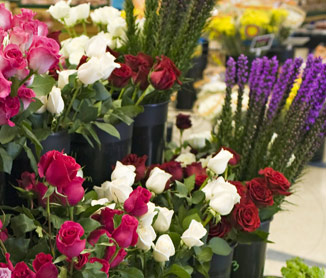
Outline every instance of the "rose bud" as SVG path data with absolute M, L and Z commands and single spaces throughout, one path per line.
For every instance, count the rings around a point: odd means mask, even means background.
M 111 236 L 111 235 L 106 229 L 102 229 L 100 228 L 98 229 L 97 229 L 91 232 L 91 233 L 87 239 L 87 240 L 92 246 L 96 246 L 95 245 L 98 241 L 102 235 L 106 234 L 109 239 Z
M 203 168 L 201 163 L 199 162 L 193 162 L 193 163 L 189 165 L 184 169 L 186 177 L 191 177 L 189 176 L 195 175 L 195 182 L 196 186 L 201 186 L 203 182 L 207 179 L 208 176 L 207 175 L 206 169 Z
M 135 246 L 138 240 L 138 235 L 136 231 L 138 226 L 138 221 L 135 217 L 128 215 L 123 215 L 120 225 L 113 231 L 112 236 L 121 248 L 126 248 L 130 246 Z
M 31 270 L 28 267 L 25 262 L 18 262 L 15 266 L 14 270 L 12 271 L 11 276 L 13 278 L 27 277 L 31 278 L 35 278 L 35 273 Z
M 10 95 L 11 90 L 11 86 L 12 82 L 7 80 L 3 75 L 1 71 L 0 72 L 0 85 L 1 89 L 0 94 L 0 98 L 3 99 Z
M 15 126 L 15 123 L 10 120 L 13 117 L 18 114 L 20 107 L 20 102 L 18 97 L 15 97 L 13 98 L 9 96 L 4 99 L 1 99 L 0 97 L 0 125 L 4 125 L 7 124 L 12 127 L 13 126 Z M 0 87 L 1 85 L 1 79 L 0 81 Z
M 32 264 L 34 269 L 36 272 L 45 264 L 49 262 L 52 262 L 53 257 L 49 254 L 46 254 L 42 252 L 38 254 L 37 254 Z
M 19 186 L 24 189 L 28 191 L 32 190 L 33 188 L 36 184 L 35 177 L 35 173 L 31 173 L 26 171 L 21 174 L 21 180 L 17 180 Z
M 150 191 L 145 188 L 138 186 L 129 196 L 129 197 L 124 203 L 124 208 L 127 213 L 133 216 L 138 217 L 143 215 L 147 213 L 148 209 L 147 204 L 149 201 L 152 195 Z
M 267 186 L 267 184 L 264 178 L 255 178 L 246 183 L 248 196 L 254 202 L 257 207 L 261 207 L 272 206 L 274 202 L 273 199 L 273 195 L 271 191 Z
M 169 258 L 175 254 L 175 248 L 173 243 L 169 235 L 165 234 L 159 237 L 154 247 L 153 248 L 153 256 L 155 261 L 160 262 L 164 262 L 169 261 Z
M 50 278 L 57 278 L 58 276 L 58 270 L 56 266 L 51 262 L 48 262 L 46 263 L 40 267 L 40 268 L 37 272 L 35 278 L 45 278 L 43 277 Z M 29 277 L 31 276 L 26 276 Z
M 64 108 L 64 101 L 61 94 L 61 90 L 58 88 L 54 86 L 49 94 L 48 100 L 47 103 L 47 110 L 52 114 L 59 115 L 63 112 Z
M 146 166 L 145 164 L 147 159 L 147 155 L 145 155 L 141 157 L 139 157 L 135 154 L 130 154 L 123 158 L 121 162 L 121 163 L 125 165 L 131 165 L 135 166 L 136 170 L 135 171 L 136 175 L 135 182 L 137 182 L 141 180 L 145 177 L 146 171 Z
M 168 68 L 166 68 L 159 71 L 155 71 L 151 73 L 150 78 L 151 83 L 156 90 L 166 90 L 171 89 L 174 84 L 176 80 L 176 77 L 172 70 Z
M 139 226 L 137 230 L 138 236 L 137 248 L 145 251 L 149 251 L 156 237 L 156 235 L 155 231 L 151 225 L 147 226 Z
M 189 129 L 192 125 L 190 118 L 190 115 L 187 115 L 180 113 L 177 116 L 176 121 L 176 125 L 178 129 L 182 130 Z
M 227 147 L 224 147 L 224 146 L 220 148 L 218 152 L 219 152 L 223 149 L 229 151 L 232 155 L 233 153 L 233 157 L 229 160 L 228 164 L 229 162 L 229 165 L 233 165 L 233 166 L 238 164 L 240 160 L 240 155 L 232 149 Z
M 203 225 L 199 222 L 193 219 L 190 224 L 188 229 L 182 234 L 181 238 L 185 245 L 191 248 L 195 246 L 201 246 L 204 244 L 200 239 L 204 237 L 206 235 L 207 231 Z
M 162 233 L 166 232 L 169 230 L 174 212 L 173 210 L 169 210 L 168 208 L 164 207 L 157 207 L 155 208 L 159 210 L 158 216 L 153 226 L 156 231 Z
M 77 262 L 74 263 L 74 265 L 75 269 L 80 270 L 85 266 L 88 261 L 88 259 L 90 255 L 90 253 L 83 253 L 85 254 L 80 254 L 77 258 Z
M 231 223 L 228 221 L 226 217 L 222 217 L 220 222 L 219 222 L 216 224 L 212 224 L 212 222 L 210 223 L 209 230 L 209 238 L 218 237 L 223 238 L 231 231 L 232 227 Z
M 269 167 L 260 170 L 258 174 L 263 175 L 266 181 L 268 186 L 274 194 L 284 195 L 287 196 L 291 194 L 292 193 L 288 192 L 289 189 L 291 185 L 290 183 L 283 174 Z
M 114 255 L 115 255 L 116 249 L 116 245 L 111 245 L 113 246 L 108 246 L 106 249 L 104 257 L 105 260 L 110 261 L 110 268 L 114 268 L 118 266 L 123 260 L 127 254 L 128 253 L 124 250 L 126 249 L 121 248 L 116 255 L 112 261 L 111 260 Z
M 151 191 L 157 194 L 159 194 L 163 192 L 166 187 L 166 185 L 168 181 L 172 176 L 171 174 L 167 173 L 159 168 L 157 167 L 155 167 L 150 173 L 148 180 L 146 182 L 146 187 Z
M 119 63 L 120 64 L 120 68 L 116 68 L 112 73 L 108 79 L 111 85 L 117 88 L 122 88 L 126 86 L 129 82 L 132 76 L 132 71 L 130 67 L 125 64 Z
M 167 162 L 161 165 L 160 168 L 166 172 L 172 175 L 171 182 L 172 180 L 172 182 L 176 180 L 181 181 L 183 178 L 183 170 L 181 166 L 181 163 L 176 161 L 169 161 L 171 162 Z
M 226 169 L 229 161 L 233 156 L 233 154 L 226 150 L 225 150 L 222 148 L 220 152 L 209 160 L 207 166 L 210 169 L 219 175 L 223 173 Z
M 35 102 L 35 99 L 34 99 L 36 95 L 34 91 L 32 89 L 28 88 L 24 85 L 18 89 L 18 96 L 22 102 L 23 104 L 24 110 L 26 110 L 29 106 L 31 102 Z
M 114 230 L 114 221 L 113 219 L 115 215 L 119 215 L 123 214 L 123 211 L 112 209 L 109 208 L 109 207 L 105 207 L 107 208 L 102 209 L 100 215 L 98 216 L 97 214 L 96 216 L 96 220 L 100 222 L 109 233 L 112 233 Z M 95 216 L 92 217 L 94 220 Z
M 1 20 L 0 25 L 1 29 L 5 30 L 5 31 L 13 27 L 12 24 L 13 17 L 11 12 L 6 8 L 4 3 L 1 3 L 0 6 L 0 14 Z

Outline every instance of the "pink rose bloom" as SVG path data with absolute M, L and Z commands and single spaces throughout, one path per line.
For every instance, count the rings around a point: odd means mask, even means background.
M 102 264 L 102 268 L 100 269 L 101 271 L 106 273 L 107 274 L 108 274 L 110 267 L 110 265 L 106 260 L 97 258 L 95 257 L 91 258 L 90 258 L 89 262 L 92 263 L 98 262 Z
M 75 269 L 80 270 L 85 266 L 88 261 L 88 259 L 90 255 L 90 253 L 86 253 L 84 254 L 80 254 L 77 258 L 77 262 L 74 263 L 74 265 Z
M 11 86 L 12 82 L 7 80 L 3 75 L 1 71 L 0 72 L 0 98 L 3 99 L 10 95 L 11 90 Z M 0 59 L 1 61 L 1 57 Z
M 58 64 L 60 56 L 59 53 L 59 46 L 55 40 L 45 37 L 35 36 L 32 44 L 27 55 L 28 63 L 29 61 L 29 67 L 33 70 L 39 74 L 43 74 Z
M 21 174 L 21 180 L 17 180 L 19 187 L 20 187 L 28 191 L 32 190 L 36 183 L 35 178 L 35 173 L 31 173 L 26 171 Z
M 12 13 L 7 9 L 6 9 L 4 4 L 2 2 L 0 5 L 0 28 L 4 29 L 5 31 L 11 28 L 12 26 L 12 19 L 13 21 Z
M 47 199 L 43 199 L 43 197 L 47 191 L 48 189 L 48 187 L 42 183 L 40 182 L 38 183 L 33 187 L 33 191 L 37 194 L 39 203 L 40 204 L 44 207 L 46 206 Z
M 35 278 L 57 278 L 58 276 L 58 270 L 56 266 L 51 262 L 48 262 L 46 263 L 40 267 L 36 274 Z
M 48 28 L 47 24 L 41 21 L 37 20 L 34 21 L 37 23 L 37 34 L 38 36 L 42 36 L 46 37 L 48 34 Z
M 59 252 L 65 255 L 70 259 L 79 256 L 81 252 L 85 249 L 86 240 L 80 238 L 84 235 L 84 230 L 82 226 L 78 223 L 71 221 L 66 221 L 61 227 L 56 238 L 56 242 L 57 248 Z
M 25 262 L 18 262 L 15 267 L 12 273 L 12 278 L 35 278 L 35 273 L 31 270 L 28 267 Z
M 138 235 L 136 231 L 138 226 L 138 221 L 135 217 L 128 215 L 123 215 L 121 222 L 121 224 L 113 231 L 112 236 L 121 248 L 126 248 L 130 246 L 135 246 L 138 240 Z
M 4 76 L 8 79 L 14 75 L 16 74 L 17 70 L 26 68 L 27 63 L 22 53 L 17 45 L 13 44 L 8 44 L 5 49 L 4 48 L 3 54 L 0 58 L 0 64 L 1 64 L 0 68 Z
M 9 119 L 11 118 L 18 114 L 20 106 L 20 103 L 18 97 L 15 97 L 13 98 L 9 96 L 8 97 L 4 99 L 0 99 L 0 125 L 4 125 L 7 124 L 10 126 L 15 126 L 15 124 Z
M 8 268 L 4 267 L 1 267 L 0 270 L 0 277 L 3 278 L 11 278 L 11 272 Z
M 31 10 L 22 8 L 20 14 L 14 15 L 13 20 L 13 26 L 21 26 L 21 24 L 25 22 L 29 22 L 34 20 L 34 17 L 36 14 L 37 13 Z
M 0 44 L 2 44 L 4 39 L 7 35 L 7 32 L 2 29 L 0 29 Z
M 148 209 L 147 204 L 149 201 L 152 195 L 150 191 L 145 188 L 138 186 L 129 196 L 129 197 L 124 203 L 124 208 L 127 213 L 133 216 L 139 217 L 147 213 Z
M 111 209 L 107 207 L 103 209 L 102 209 L 100 214 L 94 215 L 93 214 L 92 218 L 100 222 L 109 233 L 112 233 L 114 230 L 114 223 L 113 219 L 116 214 L 120 215 L 121 213 L 122 215 L 123 211 L 112 209 Z
M 99 228 L 99 229 L 92 231 L 87 240 L 92 246 L 96 246 L 95 245 L 98 241 L 102 235 L 106 234 L 109 239 L 111 236 L 111 235 L 107 230 Z
M 38 254 L 37 254 L 32 264 L 33 264 L 33 267 L 36 272 L 45 264 L 49 262 L 52 262 L 53 257 L 49 254 L 46 254 L 42 252 Z
M 28 48 L 26 47 L 30 37 L 31 36 L 20 27 L 17 26 L 15 27 L 9 31 L 9 39 L 10 43 L 18 45 L 21 51 L 23 52 Z
M 113 268 L 114 268 L 120 264 L 124 259 L 127 254 L 128 253 L 124 250 L 126 249 L 121 248 L 116 255 L 113 260 L 111 260 L 114 255 L 116 251 L 116 245 L 111 246 L 107 247 L 105 252 L 104 259 L 110 262 L 110 267 Z
M 75 177 L 68 185 L 64 187 L 58 188 L 58 192 L 66 196 L 66 198 L 60 196 L 61 203 L 66 206 L 66 205 L 73 206 L 77 205 L 82 199 L 84 197 L 85 191 L 82 185 L 85 179 L 84 179 L 80 177 Z
M 25 111 L 29 106 L 31 102 L 35 102 L 35 99 L 32 99 L 36 96 L 33 90 L 29 88 L 28 88 L 24 85 L 18 89 L 18 97 L 22 100 L 24 108 Z

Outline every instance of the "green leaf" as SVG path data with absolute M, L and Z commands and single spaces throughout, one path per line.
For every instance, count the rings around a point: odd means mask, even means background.
M 65 261 L 67 257 L 64 255 L 59 255 L 61 256 L 57 257 L 53 263 L 56 264 L 61 263 L 59 262 Z
M 194 204 L 198 204 L 205 200 L 205 193 L 201 191 L 195 191 L 192 195 L 192 203 Z
M 53 225 L 55 229 L 61 229 L 59 228 L 63 225 L 62 224 L 67 220 L 59 217 L 59 216 L 52 214 L 51 215 L 51 222 Z
M 11 214 L 2 214 L 0 217 L 0 219 L 3 225 L 3 228 L 6 228 L 9 224 L 10 220 L 13 215 Z
M 97 120 L 98 110 L 97 108 L 92 106 L 93 105 L 89 103 L 85 101 L 84 101 L 81 106 L 78 113 L 77 118 L 86 123 L 93 121 Z
M 184 186 L 186 185 L 178 181 L 176 181 L 176 189 L 180 196 L 183 197 L 187 197 L 188 193 L 188 190 L 186 186 Z
M 215 237 L 210 240 L 208 245 L 212 250 L 214 254 L 226 256 L 230 254 L 232 250 L 232 249 L 227 242 L 223 239 L 218 237 Z
M 46 199 L 51 196 L 54 192 L 55 191 L 55 187 L 53 186 L 49 186 L 48 190 L 47 190 L 42 199 Z
M 13 140 L 19 133 L 19 130 L 16 126 L 12 127 L 8 126 L 10 125 L 3 125 L 0 130 L 0 144 L 6 144 Z
M 83 218 L 79 221 L 79 225 L 80 223 L 84 229 L 86 234 L 88 234 L 90 233 L 100 226 L 101 224 L 97 221 L 90 218 Z
M 24 260 L 24 258 L 25 258 L 29 248 L 30 239 L 18 238 L 8 238 L 4 243 L 7 250 L 11 255 L 11 257 L 10 258 L 14 265 L 20 261 Z
M 188 269 L 188 272 L 187 269 L 183 266 L 175 264 L 173 264 L 164 275 L 164 277 L 172 277 L 169 275 L 173 274 L 180 278 L 191 278 L 192 268 L 190 274 Z
M 34 172 L 36 173 L 38 172 L 37 163 L 33 153 L 31 149 L 25 144 L 23 147 L 30 161 L 31 166 Z
M 192 192 L 195 187 L 195 175 L 193 175 L 185 179 L 184 180 L 184 184 L 186 187 L 189 193 Z
M 96 93 L 96 100 L 101 101 L 105 100 L 111 97 L 110 93 L 109 92 L 101 82 L 97 81 L 97 82 L 93 84 L 93 87 Z
M 13 158 L 7 153 L 5 149 L 1 148 L 0 149 L 0 154 L 2 162 L 2 170 L 6 173 L 10 174 L 12 169 Z
M 22 124 L 22 128 L 27 138 L 28 138 L 32 141 L 35 146 L 37 156 L 40 156 L 41 151 L 43 148 L 40 142 L 36 136 L 34 134 L 29 126 L 26 122 L 23 122 Z
M 204 262 L 210 262 L 212 258 L 213 254 L 211 247 L 205 247 L 195 247 L 194 250 L 196 254 L 196 256 L 199 262 L 203 263 Z
M 48 95 L 49 93 L 52 89 L 56 82 L 51 76 L 47 75 L 35 75 L 34 78 L 34 80 L 31 86 L 30 87 L 35 93 L 37 97 Z
M 263 241 L 268 242 L 267 240 L 269 233 L 265 232 L 261 230 L 257 230 L 251 233 L 243 232 L 239 232 L 238 235 L 237 240 L 239 243 L 248 244 L 252 243 L 253 242 L 261 242 Z
M 142 271 L 134 267 L 130 267 L 126 269 L 121 269 L 119 272 L 121 278 L 144 278 Z
M 86 265 L 85 269 L 81 272 L 83 278 L 107 278 L 107 274 L 101 271 L 100 269 L 102 268 L 102 264 L 98 263 L 100 262 L 96 262 L 94 263 L 90 263 L 86 264 Z
M 11 223 L 11 228 L 12 228 L 15 235 L 15 236 L 19 237 L 24 235 L 27 231 L 28 232 L 32 231 L 36 229 L 36 227 L 33 220 L 28 217 L 24 214 L 20 214 L 20 215 L 13 217 L 12 216 Z
M 36 255 L 42 252 L 47 254 L 48 253 L 50 252 L 47 240 L 45 239 L 39 239 L 36 245 L 35 245 L 31 248 L 28 251 L 26 258 L 32 260 L 34 259 Z
M 104 206 L 101 205 L 94 205 L 96 206 L 92 206 L 88 208 L 81 214 L 81 218 L 87 218 L 89 217 L 102 207 Z
M 95 121 L 94 123 L 98 128 L 115 137 L 119 139 L 120 139 L 120 135 L 117 129 L 112 125 L 108 123 L 103 123 Z
M 182 223 L 183 228 L 184 230 L 188 229 L 190 224 L 193 219 L 201 223 L 201 218 L 198 213 L 195 213 L 190 215 L 186 217 L 185 217 Z

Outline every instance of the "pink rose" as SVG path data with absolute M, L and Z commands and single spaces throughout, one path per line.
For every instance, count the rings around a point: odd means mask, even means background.
M 3 224 L 0 218 L 0 231 L 3 227 Z
M 18 262 L 15 267 L 12 273 L 12 278 L 35 278 L 35 273 L 31 270 L 28 267 L 25 262 Z
M 129 197 L 124 203 L 124 208 L 127 213 L 133 216 L 139 217 L 147 213 L 148 209 L 147 204 L 149 201 L 152 195 L 150 191 L 145 188 L 138 186 L 129 196 Z
M 92 218 L 100 222 L 109 233 L 112 233 L 114 230 L 114 223 L 113 219 L 116 214 L 120 215 L 121 213 L 122 215 L 123 211 L 112 209 L 111 209 L 107 207 L 103 209 L 102 209 L 100 214 L 98 215 L 93 215 Z
M 138 221 L 135 217 L 128 215 L 123 215 L 120 225 L 113 231 L 112 236 L 121 248 L 126 248 L 130 246 L 135 246 L 138 240 L 138 235 L 136 231 L 138 226 Z
M 4 125 L 7 124 L 10 126 L 15 126 L 15 125 L 10 119 L 19 113 L 20 103 L 18 97 L 15 97 L 13 98 L 9 96 L 7 98 L 3 99 L 0 98 L 0 125 Z
M 33 187 L 33 191 L 37 194 L 38 198 L 38 200 L 39 204 L 40 204 L 44 207 L 45 207 L 47 200 L 43 198 L 48 189 L 48 187 L 44 184 L 40 182 L 39 182 Z
M 0 27 L 6 31 L 12 27 L 12 19 L 13 21 L 12 13 L 7 9 L 3 3 L 1 3 L 0 6 Z
M 49 262 L 52 262 L 53 257 L 49 254 L 46 254 L 42 252 L 38 254 L 37 254 L 32 264 L 35 271 L 36 272 L 45 264 Z
M 37 25 L 37 35 L 40 36 L 47 36 L 48 34 L 48 28 L 47 24 L 41 21 L 37 20 L 35 20 L 35 21 Z
M 58 270 L 56 266 L 51 262 L 48 262 L 46 263 L 40 267 L 40 268 L 37 272 L 35 278 L 57 278 L 58 276 Z
M 2 29 L 0 29 L 0 44 L 2 44 L 4 39 L 7 35 L 7 32 Z
M 5 98 L 10 95 L 11 90 L 11 86 L 12 82 L 7 80 L 3 75 L 1 71 L 0 72 L 0 98 L 4 99 Z
M 4 230 L 0 231 L 0 239 L 3 243 L 4 242 L 8 239 L 8 230 L 6 229 L 2 229 Z
M 36 184 L 35 177 L 35 173 L 31 173 L 26 171 L 21 174 L 21 180 L 17 180 L 19 186 L 24 189 L 28 191 L 32 190 L 33 188 Z
M 1 58 L 1 69 L 4 76 L 8 79 L 14 75 L 15 75 L 17 71 L 26 67 L 27 63 L 21 51 L 18 46 L 19 45 L 13 44 L 8 44 L 4 50 L 3 52 L 3 56 Z
M 75 269 L 80 270 L 85 266 L 88 261 L 88 259 L 90 255 L 90 253 L 86 253 L 84 254 L 80 254 L 77 258 L 77 262 L 75 263 L 74 264 Z
M 98 262 L 102 264 L 102 268 L 100 269 L 101 271 L 106 273 L 107 274 L 108 274 L 110 267 L 110 265 L 106 260 L 97 258 L 95 257 L 92 258 L 91 259 L 90 257 L 89 262 L 92 263 Z
M 59 53 L 59 46 L 55 40 L 46 37 L 34 36 L 33 42 L 28 52 L 27 57 L 29 63 L 29 67 L 33 70 L 39 74 L 46 73 L 50 69 L 54 67 L 58 64 L 60 56 Z
M 35 102 L 35 99 L 32 99 L 36 96 L 33 90 L 29 88 L 28 88 L 24 85 L 18 89 L 18 97 L 22 100 L 24 108 L 25 111 L 29 106 L 31 102 Z
M 92 246 L 96 246 L 95 245 L 98 241 L 102 235 L 106 234 L 109 239 L 111 236 L 111 234 L 105 229 L 100 229 L 102 228 L 95 230 L 94 230 L 89 236 L 87 240 Z
M 26 50 L 27 42 L 29 41 L 30 35 L 26 32 L 20 27 L 17 26 L 10 30 L 9 35 L 9 39 L 10 43 L 15 44 L 19 46 L 20 50 L 24 52 Z
M 10 270 L 6 267 L 1 267 L 0 270 L 0 277 L 3 278 L 11 278 L 11 272 L 12 274 L 11 270 Z
M 27 22 L 33 21 L 35 19 L 33 19 L 36 14 L 37 13 L 31 10 L 22 8 L 21 11 L 21 13 L 14 16 L 13 19 L 13 26 L 21 26 L 22 23 Z
M 65 255 L 70 259 L 79 256 L 81 252 L 85 249 L 86 241 L 84 238 L 82 241 L 81 237 L 82 237 L 84 233 L 84 230 L 82 226 L 78 223 L 71 221 L 66 221 L 61 227 L 56 238 L 56 244 L 59 251 L 61 253 Z
M 114 268 L 120 264 L 124 259 L 127 254 L 128 253 L 124 250 L 126 249 L 121 248 L 118 252 L 115 257 L 113 258 L 114 254 L 115 254 L 116 250 L 116 245 L 111 246 L 107 247 L 104 257 L 104 259 L 110 262 L 110 267 L 113 268 Z M 110 259 L 114 258 L 112 260 Z

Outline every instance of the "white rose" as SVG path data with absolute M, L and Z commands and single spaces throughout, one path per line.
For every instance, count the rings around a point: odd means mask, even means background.
M 88 57 L 92 57 L 94 56 L 99 57 L 106 53 L 107 46 L 109 45 L 109 39 L 105 36 L 103 32 L 102 32 L 97 35 L 92 37 L 88 42 L 86 45 L 86 54 Z
M 77 14 L 77 10 L 76 7 L 71 7 L 73 8 L 70 8 L 68 16 L 67 15 L 64 19 L 64 23 L 68 26 L 71 27 L 75 25 L 76 25 L 76 24 L 78 20 Z
M 103 74 L 102 79 L 104 79 L 104 80 L 108 79 L 114 69 L 122 67 L 120 65 L 120 64 L 114 62 L 116 58 L 111 54 L 108 52 L 106 53 L 100 57 L 101 69 Z
M 91 202 L 91 206 L 101 205 L 105 205 L 110 202 L 109 201 L 107 198 L 102 198 L 97 200 L 92 200 Z
M 139 225 L 137 229 L 138 239 L 138 241 L 136 247 L 142 250 L 146 251 L 150 250 L 151 246 L 152 246 L 153 242 L 156 238 L 156 234 L 152 226 L 145 226 Z
M 39 96 L 41 97 L 37 97 L 42 103 L 43 104 L 36 112 L 37 114 L 41 114 L 45 112 L 46 112 L 47 98 L 47 96 Z
M 51 5 L 48 11 L 51 15 L 54 18 L 58 20 L 62 19 L 68 16 L 69 15 L 70 7 L 68 2 L 64 1 L 60 1 L 55 4 L 56 5 Z
M 107 26 L 107 30 L 112 36 L 121 38 L 125 38 L 126 28 L 127 30 L 127 25 L 125 19 L 121 17 L 117 17 L 112 20 L 109 21 Z
M 121 16 L 121 12 L 117 9 L 111 6 L 104 6 L 106 7 L 99 8 L 95 10 L 90 15 L 93 22 L 97 24 L 101 24 L 106 25 L 108 24 L 108 19 L 113 20 L 116 18 Z
M 111 175 L 112 182 L 113 181 L 117 179 L 125 179 L 127 187 L 128 186 L 132 186 L 134 183 L 136 175 L 135 170 L 136 170 L 135 166 L 131 165 L 126 165 L 122 164 L 119 160 L 118 162 L 117 160 L 115 168 Z
M 173 210 L 170 210 L 164 207 L 157 207 L 155 208 L 159 210 L 158 216 L 153 226 L 156 231 L 161 233 L 165 232 L 169 230 L 174 212 Z
M 230 152 L 222 148 L 220 152 L 212 158 L 209 161 L 207 167 L 208 165 L 208 168 L 215 172 L 217 175 L 224 173 L 224 171 L 225 171 L 229 161 L 233 156 L 234 155 Z
M 186 167 L 188 165 L 193 164 L 191 163 L 196 162 L 196 158 L 194 154 L 190 153 L 183 153 L 185 154 L 181 154 L 174 160 L 181 163 L 182 167 Z
M 128 198 L 130 194 L 133 190 L 131 186 L 127 186 L 125 182 L 127 181 L 124 179 L 117 179 L 111 182 L 107 181 L 102 184 L 101 187 L 94 186 L 94 189 L 97 194 L 99 199 L 103 198 L 107 198 L 110 202 L 120 203 L 123 204 Z
M 157 215 L 158 211 L 155 210 L 155 204 L 151 202 L 148 202 L 147 205 L 148 209 L 147 213 L 139 217 L 139 221 L 140 225 L 144 226 L 148 226 L 152 225 L 153 220 L 156 215 Z
M 63 89 L 65 85 L 67 85 L 69 82 L 69 76 L 72 75 L 78 71 L 76 70 L 66 70 L 58 72 L 58 87 L 61 89 Z
M 159 237 L 154 247 L 153 248 L 153 254 L 154 260 L 158 262 L 162 262 L 169 261 L 170 256 L 173 256 L 175 253 L 175 248 L 171 239 L 168 234 L 164 234 Z
M 196 149 L 200 149 L 206 146 L 206 140 L 211 140 L 211 135 L 210 131 L 208 131 L 206 132 L 192 134 L 189 136 L 187 140 L 189 144 L 190 144 L 192 148 Z
M 54 86 L 49 94 L 48 100 L 47 103 L 47 109 L 50 113 L 58 115 L 61 114 L 64 109 L 64 102 L 61 95 L 61 90 L 58 88 Z
M 171 174 L 167 173 L 159 168 L 157 167 L 155 167 L 150 173 L 148 180 L 146 182 L 146 187 L 151 191 L 157 194 L 159 194 L 163 192 L 168 181 L 172 176 Z
M 71 64 L 78 65 L 82 56 L 85 55 L 85 49 L 86 45 L 89 40 L 88 36 L 82 35 L 80 36 L 75 38 L 64 40 L 62 43 L 62 47 L 60 51 L 61 54 L 65 57 L 69 58 L 69 63 Z
M 212 155 L 210 155 L 205 158 L 201 158 L 200 161 L 203 168 L 207 168 L 208 163 L 209 161 L 212 157 Z
M 90 12 L 90 3 L 85 3 L 83 4 L 78 5 L 74 8 L 76 9 L 77 19 L 78 21 L 82 20 L 86 20 L 89 16 Z
M 204 237 L 206 235 L 207 231 L 200 222 L 197 221 L 193 219 L 190 224 L 188 229 L 182 234 L 181 238 L 184 243 L 190 248 L 194 246 L 201 246 L 204 244 L 200 239 Z

